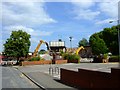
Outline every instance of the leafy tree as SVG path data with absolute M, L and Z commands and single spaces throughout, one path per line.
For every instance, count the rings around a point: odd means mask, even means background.
M 30 39 L 30 35 L 28 33 L 21 31 L 23 30 L 20 30 L 16 31 L 12 31 L 11 36 L 10 34 L 10 38 L 7 39 L 4 45 L 4 51 L 6 55 L 6 56 L 10 57 L 8 56 L 12 57 L 16 57 L 17 58 L 17 62 L 18 61 L 20 57 L 24 57 L 27 56 L 27 55 L 29 51 L 30 44 L 30 40 L 28 39 Z
M 118 46 L 118 27 L 120 27 L 120 25 L 119 26 L 112 26 L 111 28 L 104 28 L 103 31 L 96 33 L 97 37 L 98 37 L 104 41 L 105 45 L 107 46 L 109 52 L 111 52 L 113 55 L 118 55 L 118 52 L 120 52 L 118 51 L 119 50 L 119 46 Z M 93 37 L 96 38 L 95 34 L 91 35 L 91 38 L 89 39 L 91 47 L 95 48 L 93 46 L 93 41 L 94 41 Z M 96 41 L 97 43 L 98 41 Z M 94 50 L 94 49 L 93 50 Z M 94 52 L 94 51 L 93 52 Z
M 92 50 L 93 54 L 98 55 L 107 53 L 108 51 L 107 47 L 103 39 L 100 38 L 98 33 L 96 33 L 92 35 L 89 40 Z
M 42 49 L 37 53 L 41 54 L 45 54 L 47 52 L 43 49 Z
M 83 38 L 83 39 L 79 41 L 78 46 L 80 47 L 81 46 L 85 46 L 89 45 L 89 41 L 88 43 L 87 39 Z
M 105 42 L 109 50 L 113 55 L 117 55 L 118 53 L 118 49 L 119 51 L 118 46 L 118 30 L 117 32 L 118 26 L 114 26 L 110 28 L 106 28 L 102 31 L 102 35 L 101 39 L 102 37 Z

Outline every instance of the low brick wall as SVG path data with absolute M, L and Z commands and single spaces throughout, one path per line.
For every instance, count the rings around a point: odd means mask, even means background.
M 67 60 L 55 60 L 55 64 L 62 64 L 67 63 Z
M 47 64 L 51 64 L 52 62 L 51 60 L 47 60 L 41 61 L 43 60 L 39 61 L 25 61 L 21 62 L 22 67 L 23 66 L 28 65 L 36 65 Z
M 73 71 L 64 69 L 61 68 L 61 76 L 60 74 L 61 78 L 61 81 L 64 83 L 69 84 L 75 86 L 79 88 L 91 88 L 89 89 L 94 88 L 92 89 L 99 88 L 117 88 L 117 90 L 120 89 L 120 69 L 111 69 L 111 73 L 102 72 L 96 71 L 87 70 L 83 69 L 78 69 L 78 73 L 77 71 Z
M 52 62 L 52 60 L 46 60 L 42 61 L 43 60 L 39 61 L 25 61 L 21 62 L 21 66 L 30 65 L 38 65 L 47 64 L 51 64 Z M 55 64 L 62 64 L 67 63 L 67 60 L 55 60 Z
M 87 70 L 82 69 L 78 69 L 78 72 L 80 76 L 80 80 L 81 82 L 85 82 L 84 84 L 86 85 L 90 88 L 106 88 L 110 86 L 110 84 L 111 74 L 109 73 L 97 71 Z M 89 83 L 86 84 L 86 82 L 89 82 Z
M 77 60 L 68 60 L 68 63 L 79 63 L 79 61 Z

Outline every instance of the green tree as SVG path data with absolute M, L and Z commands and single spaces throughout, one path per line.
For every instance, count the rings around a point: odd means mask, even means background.
M 108 49 L 104 41 L 104 40 L 99 37 L 99 33 L 96 33 L 92 35 L 89 40 L 92 50 L 93 54 L 97 55 L 104 54 L 108 52 Z
M 118 55 L 118 53 L 119 51 L 118 50 L 119 50 L 119 46 L 118 46 L 118 27 L 120 27 L 120 25 L 119 26 L 112 26 L 111 28 L 104 28 L 103 31 L 96 33 L 97 37 L 99 37 L 100 39 L 102 39 L 105 44 L 107 46 L 109 52 L 111 52 L 113 55 Z M 93 41 L 95 40 L 93 38 L 96 38 L 95 34 L 91 35 L 91 38 L 89 39 L 91 47 L 95 48 L 93 46 Z M 96 41 L 97 43 L 98 41 Z M 94 50 L 94 49 L 93 49 Z M 94 52 L 94 51 L 93 51 Z
M 118 43 L 118 33 L 117 29 L 118 31 L 118 26 L 114 26 L 110 28 L 104 28 L 103 32 L 102 30 L 102 35 L 101 36 L 103 37 L 101 37 L 105 42 L 110 52 L 114 55 L 118 55 L 118 49 L 119 51 L 118 46 L 119 48 Z
M 45 54 L 47 52 L 43 49 L 42 49 L 37 53 L 41 54 Z
M 12 31 L 11 36 L 10 34 L 10 38 L 7 39 L 4 45 L 4 51 L 6 55 L 6 56 L 10 57 L 8 56 L 12 57 L 16 57 L 17 58 L 17 62 L 18 61 L 20 57 L 24 57 L 27 56 L 28 52 L 29 52 L 30 42 L 30 35 L 28 33 L 21 31 L 23 30 L 19 30 L 17 31 Z
M 89 42 L 86 40 L 88 39 L 82 38 L 83 39 L 79 41 L 78 46 L 80 47 L 81 46 L 85 46 L 89 45 Z

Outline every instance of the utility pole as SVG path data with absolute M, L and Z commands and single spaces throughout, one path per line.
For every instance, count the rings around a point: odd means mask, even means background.
M 120 67 L 120 0 L 118 3 L 118 37 L 119 49 L 119 53 L 118 57 L 119 61 L 119 69 Z

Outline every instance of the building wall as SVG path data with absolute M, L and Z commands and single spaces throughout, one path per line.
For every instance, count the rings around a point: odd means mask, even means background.
M 100 89 L 111 88 L 116 88 L 113 90 L 120 90 L 120 69 L 114 68 L 111 69 L 111 73 L 102 72 L 98 71 L 87 70 L 83 69 L 78 69 L 78 71 L 75 71 L 63 69 L 61 67 L 61 74 L 60 72 L 61 80 L 62 82 L 70 85 L 75 86 L 79 88 L 89 88 L 91 90 L 93 87 L 93 89 L 97 89 L 102 88 Z

